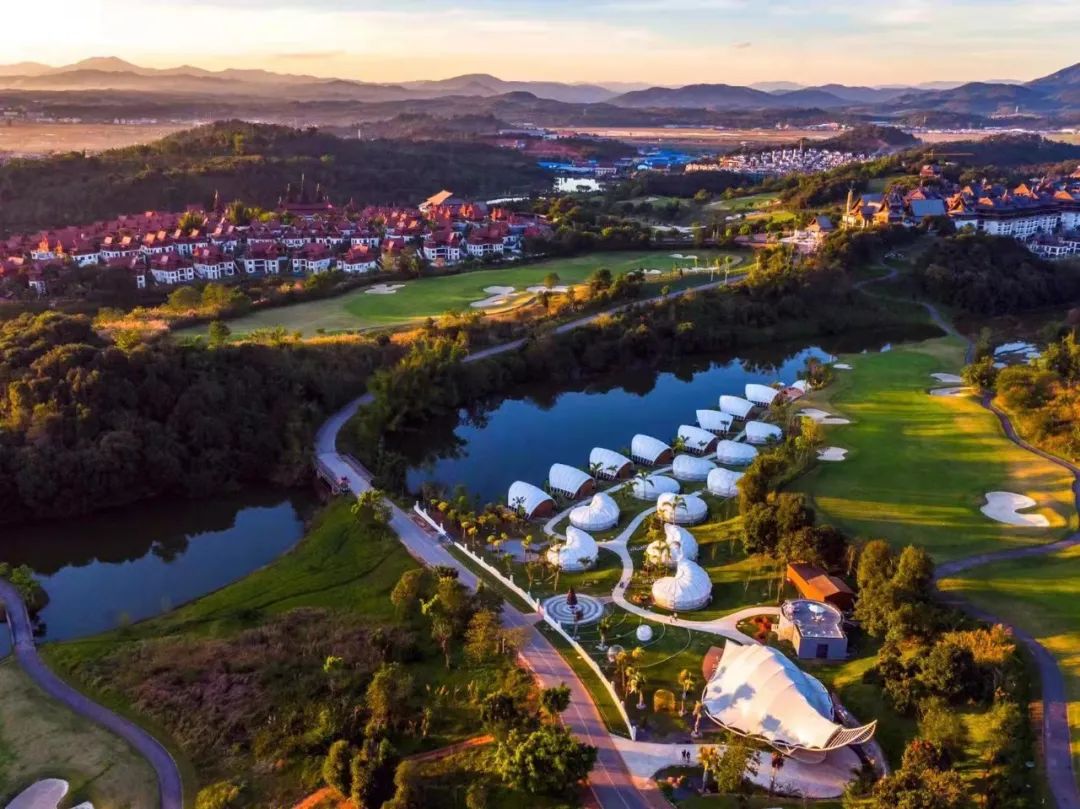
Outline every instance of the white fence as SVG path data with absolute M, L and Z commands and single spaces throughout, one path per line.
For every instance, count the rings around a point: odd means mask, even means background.
M 462 544 L 450 539 L 452 546 L 470 559 L 525 601 L 530 607 L 541 615 L 546 623 L 560 634 L 571 646 L 579 656 L 593 671 L 607 690 L 627 728 L 631 741 L 636 738 L 636 729 L 626 710 L 624 702 L 611 682 L 593 658 L 576 639 L 572 637 L 558 621 L 550 617 L 543 609 L 541 602 L 530 593 L 519 586 L 513 579 Z M 447 536 L 446 531 L 432 519 L 417 502 L 413 510 L 442 536 Z

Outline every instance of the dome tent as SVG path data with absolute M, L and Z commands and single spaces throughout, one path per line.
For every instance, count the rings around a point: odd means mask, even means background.
M 759 445 L 781 440 L 783 436 L 783 432 L 779 426 L 759 421 L 749 421 L 745 427 L 747 442 L 751 444 Z
M 621 454 L 612 450 L 596 447 L 591 450 L 589 458 L 590 467 L 598 469 L 596 476 L 611 479 L 629 478 L 633 471 L 633 462 Z
M 769 386 L 758 384 L 748 383 L 745 387 L 745 397 L 756 405 L 768 407 L 774 400 L 780 391 Z
M 695 562 L 687 560 L 679 561 L 673 576 L 661 578 L 654 582 L 652 589 L 653 600 L 660 607 L 675 611 L 690 611 L 700 609 L 708 604 L 712 596 L 712 583 L 707 572 Z
M 707 485 L 708 491 L 712 494 L 723 497 L 731 497 L 738 494 L 737 484 L 739 479 L 743 477 L 744 473 L 736 472 L 723 468 L 718 468 L 709 473 L 707 480 Z
M 588 503 L 571 510 L 569 514 L 569 520 L 574 527 L 588 531 L 601 531 L 610 529 L 618 523 L 620 510 L 615 501 L 608 495 L 604 493 L 597 493 Z
M 566 541 L 554 547 L 549 548 L 546 555 L 550 564 L 557 564 L 561 570 L 573 572 L 585 570 L 595 566 L 599 550 L 595 539 L 586 532 L 572 526 L 566 529 Z M 590 560 L 586 563 L 581 560 Z
M 645 479 L 635 477 L 631 483 L 631 490 L 635 498 L 650 501 L 660 494 L 665 492 L 676 493 L 680 491 L 681 487 L 678 481 L 670 477 L 656 474 L 651 474 Z
M 656 438 L 642 434 L 636 434 L 633 438 L 631 444 L 631 455 L 634 460 L 647 465 L 658 466 L 670 463 L 673 459 L 673 452 L 670 446 Z
M 550 489 L 572 499 L 578 499 L 593 494 L 596 488 L 594 479 L 582 470 L 557 462 L 550 467 L 548 480 Z
M 687 451 L 698 455 L 702 455 L 710 452 L 716 447 L 717 437 L 706 430 L 692 425 L 681 425 L 678 429 L 678 436 L 684 443 Z
M 754 407 L 754 404 L 747 399 L 741 397 L 730 395 L 721 395 L 719 399 L 719 406 L 721 411 L 731 414 L 736 420 L 745 420 Z
M 530 519 L 538 517 L 552 516 L 555 511 L 555 504 L 553 498 L 541 489 L 529 483 L 521 481 L 515 481 L 509 488 L 507 500 L 509 508 L 516 510 L 520 507 L 526 518 Z
M 679 455 L 674 460 L 672 473 L 675 478 L 681 481 L 705 481 L 711 471 L 716 467 L 710 460 L 689 455 Z
M 664 522 L 693 525 L 705 519 L 708 513 L 708 507 L 704 500 L 695 495 L 677 495 L 669 493 L 659 495 L 657 502 L 657 514 Z
M 697 558 L 699 551 L 697 542 L 693 535 L 683 527 L 669 523 L 665 525 L 665 535 L 663 539 L 653 541 L 646 547 L 645 554 L 648 560 L 655 564 L 661 564 L 674 565 L 685 559 L 693 561 Z
M 745 443 L 728 440 L 718 442 L 716 453 L 717 460 L 721 463 L 735 465 L 746 465 L 750 463 L 757 457 L 758 453 L 756 448 Z
M 713 433 L 725 433 L 731 430 L 734 416 L 731 414 L 716 410 L 702 409 L 696 410 L 696 416 L 699 426 L 703 429 Z

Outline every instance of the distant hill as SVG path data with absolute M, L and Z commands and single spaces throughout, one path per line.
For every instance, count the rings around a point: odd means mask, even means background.
M 949 153 L 948 161 L 961 166 L 993 166 L 1001 168 L 1015 168 L 1080 160 L 1080 146 L 1046 139 L 1038 135 L 1012 134 L 1001 134 L 979 140 L 955 141 L 933 149 Z
M 913 147 L 921 141 L 910 134 L 894 127 L 871 125 L 861 125 L 846 131 L 835 137 L 813 144 L 820 148 L 871 154 Z
M 538 97 L 570 103 L 592 103 L 606 101 L 618 95 L 615 91 L 598 85 L 535 81 L 507 81 L 488 74 L 470 74 L 447 79 L 409 82 L 403 84 L 404 88 L 429 95 L 470 95 L 493 96 L 514 92 L 528 92 Z
M 663 108 L 752 109 L 784 106 L 781 97 L 746 87 L 723 84 L 695 84 L 676 88 L 655 87 L 623 94 L 612 99 L 611 103 L 620 106 L 640 108 Z

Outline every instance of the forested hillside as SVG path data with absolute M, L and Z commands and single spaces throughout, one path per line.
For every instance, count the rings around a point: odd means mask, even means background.
M 147 145 L 107 151 L 97 155 L 71 153 L 40 160 L 14 160 L 0 166 L 0 233 L 88 222 L 121 214 L 159 208 L 177 210 L 190 203 L 209 204 L 216 191 L 224 202 L 239 198 L 258 206 L 273 207 L 289 185 L 298 194 L 302 182 L 309 195 L 318 190 L 339 205 L 353 199 L 358 203 L 416 203 L 444 187 L 463 195 L 496 196 L 546 185 L 546 176 L 531 160 L 511 150 L 465 142 L 358 141 L 345 139 L 317 131 L 230 121 L 186 131 Z

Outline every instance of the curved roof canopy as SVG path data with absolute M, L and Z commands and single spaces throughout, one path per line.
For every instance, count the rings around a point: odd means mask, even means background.
M 566 541 L 547 550 L 547 558 L 552 564 L 556 564 L 564 571 L 580 571 L 590 568 L 595 565 L 598 554 L 598 547 L 594 538 L 586 532 L 570 525 L 566 531 Z
M 521 481 L 516 481 L 510 486 L 507 499 L 509 508 L 516 509 L 520 505 L 527 516 L 531 517 L 546 504 L 554 505 L 554 499 L 541 489 L 529 483 Z
M 657 513 L 663 521 L 680 524 L 688 524 L 692 525 L 701 522 L 707 516 L 708 508 L 704 500 L 695 495 L 679 495 L 666 493 L 660 495 L 657 500 Z
M 737 465 L 747 465 L 757 457 L 758 452 L 756 448 L 747 444 L 730 440 L 722 440 L 717 444 L 716 457 L 722 463 Z
M 748 383 L 745 387 L 745 397 L 756 405 L 766 406 L 770 405 L 779 393 L 779 391 L 769 386 L 760 384 Z
M 587 484 L 594 484 L 593 478 L 584 471 L 565 464 L 557 463 L 551 466 L 549 472 L 549 485 L 551 489 L 565 494 L 571 497 L 577 496 Z
M 737 419 L 745 419 L 755 405 L 747 399 L 732 395 L 721 395 L 719 399 L 719 404 L 720 410 L 731 414 Z
M 825 751 L 868 741 L 873 735 L 877 722 L 858 728 L 846 728 L 832 721 L 832 702 L 824 686 L 775 648 L 757 644 L 742 646 L 728 642 L 715 671 L 705 688 L 702 701 L 706 714 L 718 724 L 742 735 L 763 739 L 781 752 L 789 753 L 798 750 Z
M 670 477 L 651 473 L 646 479 L 634 478 L 630 486 L 635 497 L 642 500 L 651 500 L 658 495 L 666 492 L 676 493 L 682 490 L 679 482 Z
M 656 438 L 642 434 L 638 434 L 633 437 L 631 444 L 631 454 L 634 458 L 649 464 L 655 464 L 663 455 L 671 450 L 670 446 Z
M 790 387 L 802 392 L 804 393 L 808 392 L 809 384 L 808 380 L 804 379 L 799 379 L 792 383 Z
M 574 527 L 587 531 L 600 531 L 609 529 L 615 526 L 619 520 L 620 510 L 618 506 L 610 496 L 604 493 L 597 493 L 588 503 L 571 510 L 569 514 L 569 520 Z
M 680 425 L 678 429 L 678 436 L 685 442 L 687 450 L 701 454 L 707 451 L 715 445 L 716 436 L 704 429 L 691 425 Z
M 673 462 L 672 473 L 677 480 L 684 481 L 705 481 L 711 471 L 715 468 L 715 464 L 706 459 L 683 454 L 677 456 Z
M 732 414 L 717 410 L 701 409 L 696 411 L 697 422 L 701 428 L 714 433 L 719 432 L 726 432 L 730 430 L 734 418 Z
M 744 473 L 736 472 L 723 468 L 717 468 L 710 472 L 707 479 L 707 488 L 710 493 L 718 496 L 727 497 L 735 496 L 738 492 L 737 485 L 738 480 L 743 477 Z
M 628 467 L 632 467 L 632 461 L 621 454 L 612 450 L 596 447 L 591 450 L 589 457 L 589 466 L 599 465 L 599 476 L 612 478 L 616 477 Z
M 696 560 L 699 552 L 699 546 L 692 534 L 683 527 L 668 523 L 665 527 L 665 538 L 651 542 L 646 548 L 645 553 L 647 558 L 655 564 L 661 564 L 674 565 L 685 559 Z
M 746 423 L 745 428 L 747 441 L 752 444 L 763 444 L 781 439 L 783 435 L 781 428 L 775 425 L 759 421 L 751 421 Z
M 658 579 L 653 585 L 652 594 L 654 602 L 664 608 L 677 611 L 681 610 L 688 611 L 699 609 L 710 603 L 712 592 L 712 583 L 707 572 L 695 562 L 687 560 L 678 562 L 673 576 Z

